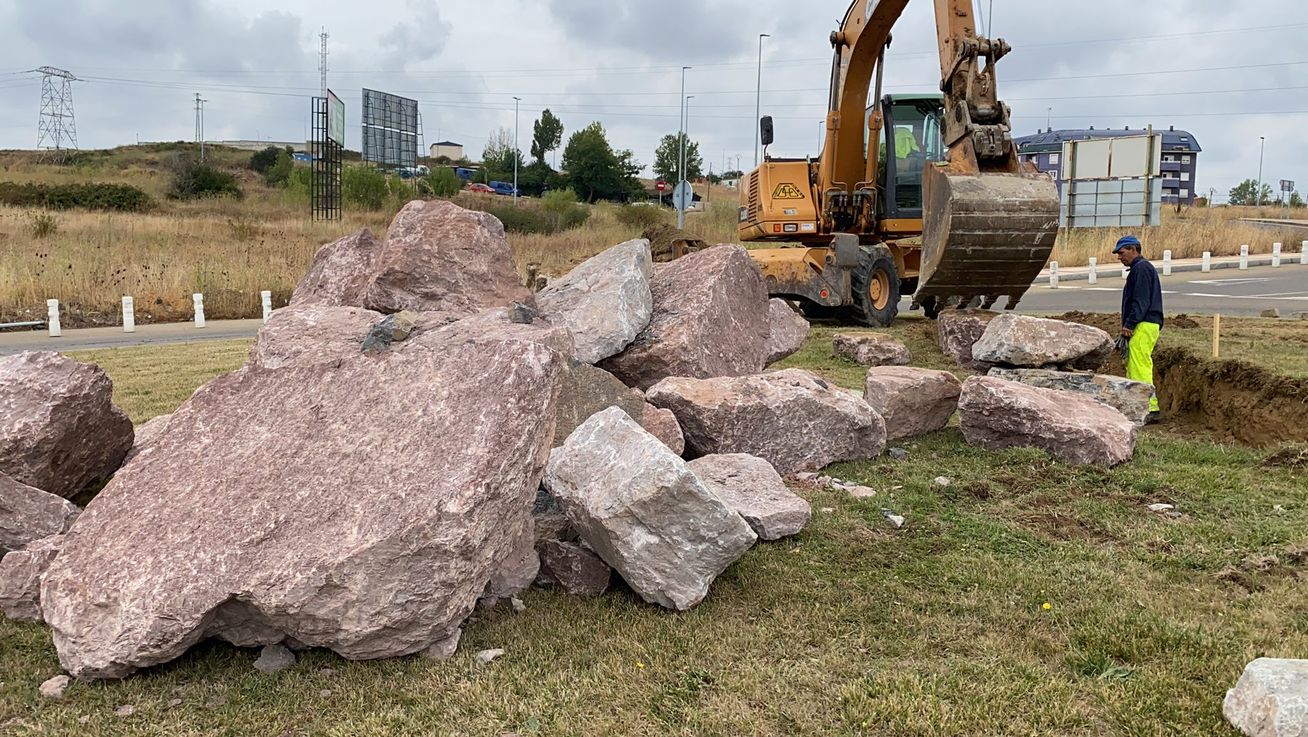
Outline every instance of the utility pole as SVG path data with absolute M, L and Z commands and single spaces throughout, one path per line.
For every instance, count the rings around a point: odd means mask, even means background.
M 204 136 L 204 124 L 203 120 L 204 110 L 204 104 L 207 100 L 202 99 L 200 93 L 195 93 L 195 110 L 196 114 L 195 127 L 195 133 L 196 141 L 199 146 L 200 156 L 200 161 L 203 162 L 205 157 Z
M 56 159 L 62 160 L 62 151 L 67 148 L 78 149 L 72 92 L 72 82 L 79 81 L 71 72 L 48 66 L 43 66 L 31 71 L 42 75 L 42 88 L 38 127 L 38 138 L 37 147 L 55 151 Z
M 756 89 L 756 115 L 753 124 L 755 136 L 754 165 L 756 168 L 759 163 L 759 147 L 761 104 L 761 79 L 762 47 L 764 38 L 769 38 L 770 34 L 760 34 L 758 41 L 758 59 Z
M 519 124 L 519 105 L 521 98 L 515 96 L 513 98 L 515 102 L 515 127 L 514 148 L 513 153 L 514 163 L 513 202 L 516 204 L 518 196 L 518 166 L 519 152 L 518 148 Z
M 328 76 L 328 43 L 329 35 L 323 27 L 319 35 L 320 41 L 320 61 L 319 65 L 320 79 L 320 96 L 326 99 L 328 87 L 327 74 Z
M 1263 169 L 1263 156 L 1265 145 L 1265 137 L 1260 135 L 1260 145 L 1259 170 L 1255 194 L 1255 206 L 1261 206 L 1261 185 Z

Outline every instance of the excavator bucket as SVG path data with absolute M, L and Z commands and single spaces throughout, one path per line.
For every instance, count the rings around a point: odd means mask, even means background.
M 1052 251 L 1058 230 L 1059 202 L 1055 184 L 1042 173 L 951 173 L 948 166 L 928 166 L 923 174 L 923 200 L 922 265 L 914 306 L 933 300 L 937 309 L 956 302 L 965 306 L 978 296 L 987 308 L 1001 296 L 1007 297 L 1005 309 L 1014 308 L 1046 263 Z

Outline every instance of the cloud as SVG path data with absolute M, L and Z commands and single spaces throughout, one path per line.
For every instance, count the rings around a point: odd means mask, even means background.
M 380 45 L 386 49 L 385 57 L 393 64 L 387 68 L 402 68 L 408 65 L 421 63 L 437 57 L 444 49 L 451 32 L 451 25 L 443 20 L 436 4 L 430 0 L 408 0 L 408 10 L 403 21 L 397 23 L 380 37 Z

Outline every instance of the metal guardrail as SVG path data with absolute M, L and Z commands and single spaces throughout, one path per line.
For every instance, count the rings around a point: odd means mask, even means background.
M 5 323 L 0 323 L 0 330 L 28 328 L 38 329 L 43 327 L 46 325 L 45 321 L 41 321 L 32 321 Z

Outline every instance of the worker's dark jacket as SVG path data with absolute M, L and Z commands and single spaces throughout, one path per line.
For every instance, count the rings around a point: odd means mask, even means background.
M 1161 327 L 1164 321 L 1162 307 L 1162 292 L 1159 277 L 1154 266 L 1142 256 L 1137 256 L 1131 264 L 1127 280 L 1123 290 L 1121 314 L 1123 327 L 1133 330 L 1140 322 L 1148 322 L 1157 324 Z

